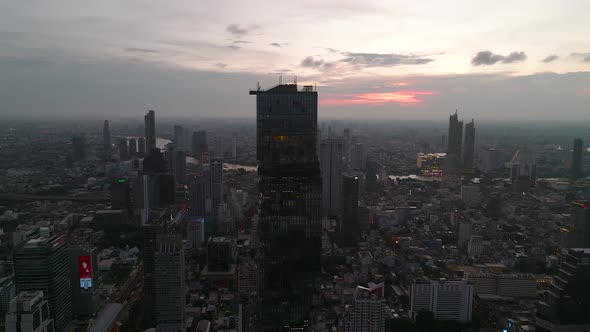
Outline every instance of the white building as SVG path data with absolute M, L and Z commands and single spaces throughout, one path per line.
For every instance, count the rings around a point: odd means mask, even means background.
M 353 304 L 345 320 L 345 332 L 381 332 L 385 331 L 385 321 L 387 313 L 384 297 L 384 283 L 375 284 L 370 283 L 369 287 L 357 286 L 353 296 Z
M 441 320 L 467 322 L 471 320 L 472 310 L 473 286 L 467 283 L 466 279 L 459 281 L 448 281 L 444 280 L 438 281 L 432 280 L 428 283 L 422 283 L 412 284 L 411 291 L 411 297 L 410 316 L 414 321 L 420 311 L 431 311 L 434 315 L 435 319 Z
M 10 302 L 9 310 L 6 316 L 5 328 L 7 332 L 54 332 L 53 320 L 50 316 L 50 311 L 48 301 L 44 299 L 43 291 L 29 291 L 22 292 Z

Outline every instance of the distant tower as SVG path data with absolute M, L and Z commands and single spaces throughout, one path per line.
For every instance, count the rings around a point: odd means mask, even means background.
M 445 159 L 447 166 L 446 174 L 453 175 L 457 175 L 460 173 L 461 165 L 462 140 L 463 134 L 463 121 L 459 121 L 457 112 L 456 110 L 455 114 L 451 115 L 449 119 L 448 147 L 447 151 L 447 155 Z
M 572 160 L 572 178 L 575 180 L 583 177 L 583 142 L 580 138 L 576 138 L 574 141 Z
M 137 142 L 136 138 L 129 138 L 128 142 L 129 148 L 128 150 L 130 158 L 132 156 L 136 156 L 138 152 L 137 146 Z
M 322 194 L 324 215 L 333 216 L 340 213 L 342 190 L 342 171 L 343 167 L 342 163 L 343 149 L 344 144 L 342 138 L 330 138 L 321 141 L 320 148 L 320 166 L 323 182 Z
M 465 125 L 465 135 L 464 158 L 464 170 L 468 172 L 473 171 L 474 162 L 475 140 L 475 131 L 474 120 L 473 120 Z
M 106 155 L 110 154 L 111 144 L 111 138 L 109 122 L 110 121 L 106 120 L 104 121 L 103 130 L 103 148 L 105 155 Z
M 207 146 L 207 136 L 206 131 L 195 131 L 197 132 L 193 132 L 192 141 L 192 150 L 193 156 L 197 159 L 202 162 L 203 154 L 208 149 Z
M 84 160 L 86 157 L 86 136 L 83 134 L 79 135 L 76 135 L 72 137 L 72 146 L 73 150 L 72 152 L 73 160 L 76 161 Z
M 156 148 L 156 140 L 155 117 L 155 112 L 151 109 L 145 116 L 144 118 L 145 122 L 145 129 L 146 147 L 146 151 L 150 151 L 154 148 Z
M 175 144 L 177 148 L 183 148 L 184 146 L 184 128 L 180 125 L 174 125 L 174 144 Z
M 117 141 L 117 143 L 119 150 L 119 155 L 121 160 L 126 160 L 128 159 L 129 151 L 128 147 L 127 138 L 125 137 L 119 137 Z
M 146 152 L 146 145 L 145 138 L 143 137 L 138 137 L 137 141 L 138 149 L 138 154 L 141 156 L 145 156 Z
M 185 313 L 185 265 L 184 248 L 182 238 L 180 234 L 173 234 L 169 235 L 156 235 L 155 270 L 156 294 L 155 292 L 157 329 L 159 331 L 182 331 L 186 329 L 184 321 Z
M 357 143 L 352 146 L 351 157 L 351 167 L 356 170 L 364 170 L 366 167 L 366 162 L 367 156 L 365 146 L 361 143 Z
M 223 203 L 223 163 L 221 160 L 217 159 L 212 161 L 210 165 L 211 183 L 211 193 L 212 209 L 213 213 L 217 213 L 217 210 L 220 203 Z
M 346 175 L 343 176 L 342 203 L 342 224 L 341 231 L 343 242 L 351 245 L 355 244 L 360 234 L 360 226 L 358 220 L 358 211 L 359 189 L 359 180 L 358 176 L 350 176 Z

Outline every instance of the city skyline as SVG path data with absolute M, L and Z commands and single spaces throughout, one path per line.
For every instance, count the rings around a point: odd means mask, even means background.
M 105 2 L 92 9 L 66 0 L 57 4 L 3 3 L 0 44 L 5 53 L 0 57 L 1 116 L 90 116 L 98 114 L 131 116 L 142 109 L 165 110 L 167 115 L 233 118 L 252 118 L 247 109 L 255 103 L 239 92 L 254 87 L 259 80 L 265 89 L 276 85 L 280 75 L 285 83 L 297 79 L 300 84 L 318 84 L 320 118 L 355 118 L 428 119 L 441 116 L 458 107 L 466 118 L 495 119 L 503 118 L 548 120 L 568 118 L 573 122 L 590 118 L 586 105 L 590 99 L 590 54 L 579 28 L 590 5 L 580 2 L 556 4 L 525 1 L 514 4 L 508 14 L 502 4 L 473 4 L 468 2 L 409 4 L 374 1 L 361 5 L 351 2 L 312 2 L 281 4 L 235 2 L 214 4 L 203 9 L 184 1 L 171 6 L 150 2 Z M 236 14 L 247 11 L 251 13 L 246 19 Z

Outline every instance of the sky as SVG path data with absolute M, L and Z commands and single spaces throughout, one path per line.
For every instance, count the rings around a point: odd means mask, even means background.
M 150 108 L 162 116 L 200 118 L 254 118 L 256 101 L 247 92 L 259 85 L 268 89 L 281 82 L 316 85 L 319 97 L 320 118 L 365 119 L 444 119 L 457 108 L 462 118 L 505 120 L 590 121 L 590 45 L 587 32 L 590 2 L 584 0 L 458 1 L 369 1 L 323 0 L 264 1 L 220 0 L 214 1 L 108 0 L 89 2 L 74 0 L 0 1 L 0 116 L 39 117 L 140 117 Z

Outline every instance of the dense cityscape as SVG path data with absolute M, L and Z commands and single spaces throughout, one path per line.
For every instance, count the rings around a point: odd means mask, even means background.
M 590 328 L 588 311 L 590 267 L 590 181 L 586 177 L 589 154 L 580 138 L 568 136 L 568 130 L 556 138 L 524 133 L 507 136 L 494 128 L 482 135 L 476 118 L 465 124 L 459 109 L 450 112 L 448 126 L 424 124 L 416 128 L 340 121 L 318 121 L 318 92 L 315 87 L 281 84 L 266 90 L 258 88 L 249 92 L 256 97 L 256 122 L 161 125 L 159 112 L 151 110 L 136 121 L 103 120 L 84 123 L 4 122 L 0 128 L 0 217 L 2 221 L 0 299 L 4 329 L 8 331 L 364 331 L 581 331 Z

